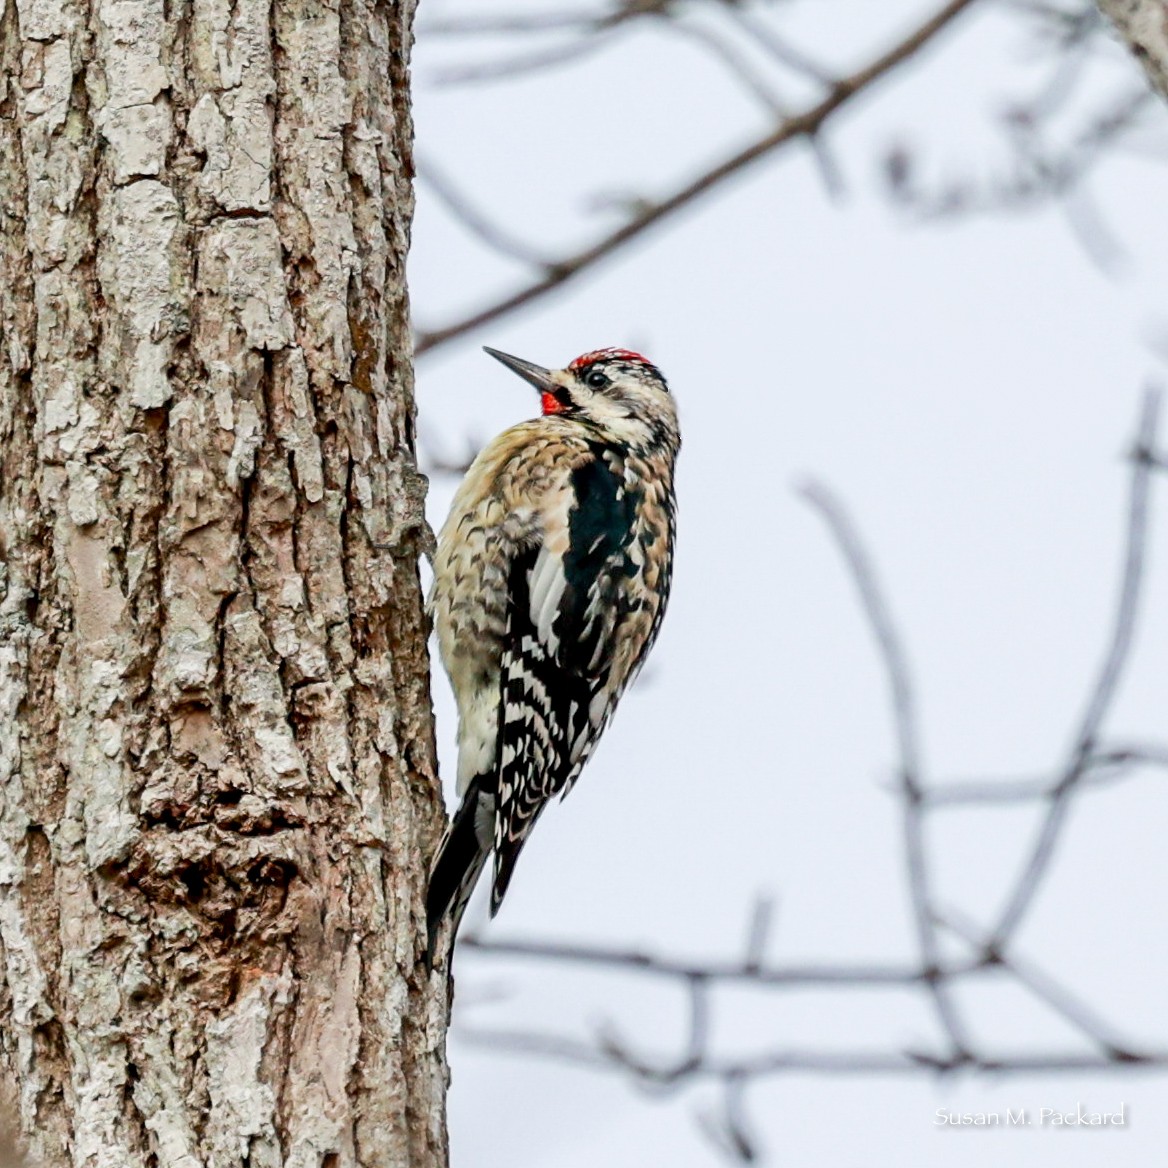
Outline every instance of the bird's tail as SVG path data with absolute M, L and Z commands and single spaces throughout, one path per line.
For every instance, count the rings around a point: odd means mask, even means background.
M 451 918 L 450 944 L 452 949 L 459 924 L 490 851 L 494 809 L 485 805 L 492 801 L 481 790 L 476 781 L 468 790 L 443 839 L 431 871 L 427 899 L 427 940 L 426 963 L 428 969 L 432 967 L 441 926 L 447 916 Z

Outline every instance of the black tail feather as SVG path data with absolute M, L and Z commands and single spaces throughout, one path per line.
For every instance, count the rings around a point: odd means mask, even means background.
M 506 840 L 504 846 L 496 854 L 491 894 L 490 914 L 493 919 L 497 914 L 504 896 L 509 886 L 517 859 L 525 841 L 524 836 L 507 845 Z
M 444 919 L 449 915 L 451 919 L 450 943 L 452 948 L 461 918 L 489 853 L 489 845 L 484 847 L 476 829 L 476 816 L 482 796 L 477 784 L 472 783 L 450 825 L 431 872 L 427 897 L 427 943 L 426 960 L 427 968 L 432 968 L 439 935 Z

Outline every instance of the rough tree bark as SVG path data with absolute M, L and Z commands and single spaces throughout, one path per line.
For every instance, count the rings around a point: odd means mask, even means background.
M 49 1168 L 438 1165 L 444 1163 L 444 990 L 428 989 L 418 966 L 424 865 L 441 825 L 417 558 L 427 536 L 413 452 L 413 407 L 404 265 L 412 206 L 407 64 L 412 3 L 394 0 L 0 0 L 0 967 L 0 1102 L 19 1117 L 34 1157 Z
M 1164 0 L 1099 0 L 1098 6 L 1104 16 L 1108 17 L 1141 64 L 1153 88 L 1164 98 L 1168 98 L 1168 2 Z

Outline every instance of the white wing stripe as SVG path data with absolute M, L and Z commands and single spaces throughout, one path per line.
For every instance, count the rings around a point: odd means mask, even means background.
M 567 582 L 561 557 L 552 553 L 545 544 L 541 549 L 530 575 L 530 616 L 540 640 L 553 656 L 558 652 L 559 640 L 552 629 Z

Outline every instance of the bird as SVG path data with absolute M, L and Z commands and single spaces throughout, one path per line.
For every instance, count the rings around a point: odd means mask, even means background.
M 493 852 L 490 910 L 494 918 L 510 884 L 517 858 L 548 802 L 569 792 L 658 635 L 670 594 L 676 523 L 674 474 L 680 443 L 677 409 L 661 370 L 638 352 L 621 348 L 594 349 L 553 370 L 486 346 L 485 352 L 529 383 L 540 395 L 541 415 L 508 428 L 481 450 L 468 469 L 438 537 L 429 605 L 443 666 L 450 677 L 458 711 L 457 809 L 435 855 L 427 887 L 427 968 L 432 968 L 444 920 L 451 920 L 450 947 L 475 884 Z

